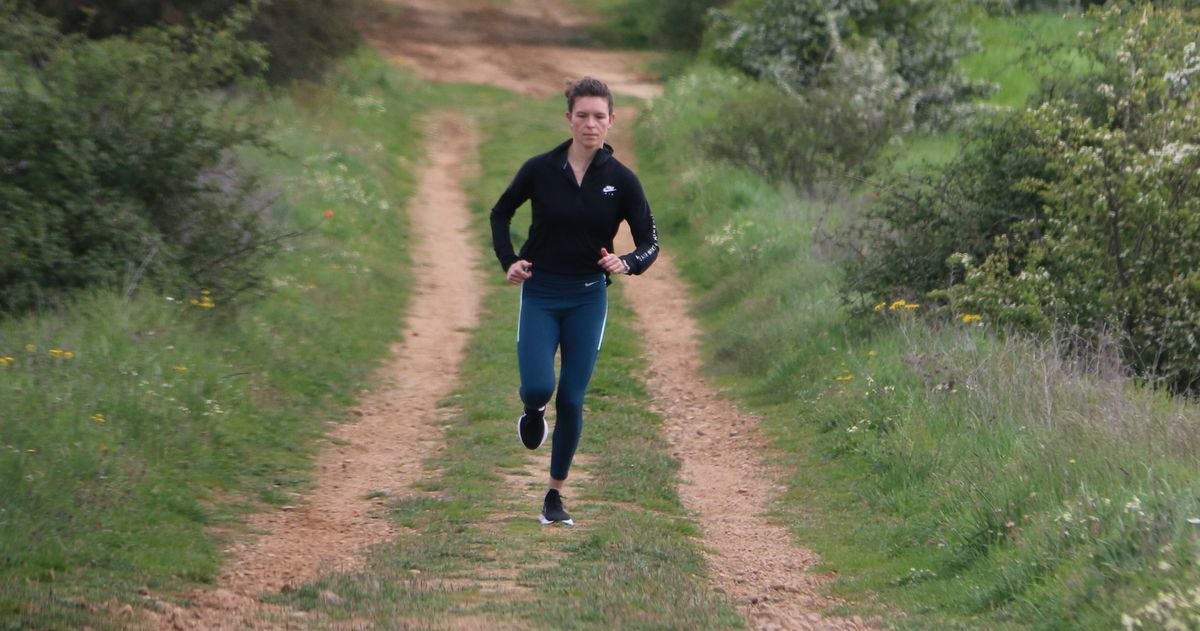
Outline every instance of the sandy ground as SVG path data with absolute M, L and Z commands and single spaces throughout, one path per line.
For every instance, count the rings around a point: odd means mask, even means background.
M 467 121 L 446 113 L 428 123 L 429 165 L 421 171 L 411 214 L 418 285 L 404 341 L 393 349 L 391 362 L 381 375 L 382 387 L 362 401 L 359 421 L 337 427 L 317 462 L 315 491 L 295 508 L 256 516 L 251 528 L 264 534 L 234 548 L 218 589 L 193 595 L 197 607 L 170 610 L 158 621 L 161 629 L 278 628 L 311 624 L 301 612 L 268 607 L 256 601 L 259 594 L 290 589 L 327 572 L 356 567 L 364 547 L 387 540 L 393 531 L 380 506 L 421 479 L 421 461 L 442 444 L 437 402 L 452 389 L 469 330 L 476 321 L 481 293 L 465 195 L 458 183 L 476 159 L 476 132 Z M 637 328 L 646 339 L 649 382 L 657 410 L 666 420 L 668 436 L 682 465 L 682 500 L 700 522 L 714 589 L 731 597 L 754 629 L 862 629 L 871 626 L 863 620 L 824 617 L 818 613 L 834 604 L 819 591 L 829 577 L 811 573 L 817 555 L 794 544 L 786 529 L 765 517 L 771 499 L 782 490 L 764 460 L 769 448 L 757 428 L 757 420 L 719 396 L 701 375 L 700 332 L 690 313 L 689 298 L 670 257 L 670 235 L 663 235 L 665 252 L 645 276 L 619 279 L 637 314 Z M 559 94 L 565 81 L 588 73 L 606 79 L 617 93 L 651 99 L 661 91 L 640 69 L 646 54 L 572 48 L 588 19 L 561 0 L 512 0 L 499 7 L 483 0 L 395 0 L 364 19 L 363 28 L 369 40 L 396 62 L 410 66 L 432 81 L 487 83 L 541 97 Z M 622 109 L 611 138 L 621 160 L 633 165 L 631 127 L 636 109 Z M 434 243 L 455 257 L 432 256 Z M 617 251 L 632 249 L 627 233 Z
M 765 517 L 771 499 L 785 489 L 774 481 L 782 477 L 763 461 L 770 449 L 757 427 L 757 420 L 720 396 L 703 378 L 699 342 L 702 334 L 691 314 L 690 301 L 671 256 L 668 241 L 654 266 L 641 277 L 619 278 L 637 316 L 637 327 L 647 347 L 648 382 L 657 412 L 666 420 L 667 435 L 681 464 L 683 482 L 680 493 L 685 506 L 697 516 L 704 533 L 703 541 L 715 588 L 730 596 L 754 630 L 867 629 L 873 626 L 860 618 L 829 618 L 817 613 L 837 604 L 820 594 L 820 586 L 831 578 L 811 571 L 820 559 L 815 553 L 793 544 L 787 529 Z M 619 108 L 618 117 L 623 126 L 613 128 L 610 138 L 614 146 L 629 148 L 621 154 L 625 163 L 636 169 L 630 132 L 637 110 Z M 631 251 L 635 245 L 624 224 L 616 242 L 617 252 Z
M 512 0 L 504 3 L 479 0 L 391 0 L 384 9 L 374 12 L 363 21 L 363 31 L 371 42 L 397 63 L 411 67 L 431 81 L 488 84 L 543 98 L 561 93 L 567 81 L 589 74 L 604 78 L 615 93 L 645 98 L 659 95 L 662 89 L 642 67 L 652 56 L 647 53 L 585 49 L 569 45 L 580 40 L 582 29 L 591 19 L 580 14 L 564 0 Z
M 160 628 L 203 629 L 279 628 L 305 623 L 303 612 L 287 611 L 258 603 L 259 594 L 290 590 L 327 572 L 351 570 L 359 565 L 364 548 L 390 539 L 394 528 L 382 505 L 409 491 L 422 474 L 422 462 L 442 446 L 442 416 L 436 403 L 451 392 L 471 329 L 476 325 L 482 292 L 467 200 L 459 182 L 475 164 L 477 134 L 470 121 L 445 113 L 425 125 L 429 163 L 418 173 L 418 187 L 409 210 L 413 234 L 412 260 L 416 261 L 415 290 L 406 324 L 405 338 L 391 349 L 391 360 L 375 379 L 381 386 L 364 397 L 354 413 L 361 418 L 333 429 L 316 462 L 314 491 L 293 507 L 254 516 L 249 527 L 262 536 L 234 545 L 216 590 L 191 594 L 195 605 L 188 609 L 171 608 L 158 623 Z M 456 252 L 454 257 L 438 256 L 439 250 Z

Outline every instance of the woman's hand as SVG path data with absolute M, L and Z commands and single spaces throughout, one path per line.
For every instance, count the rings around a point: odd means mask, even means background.
M 601 248 L 601 257 L 597 264 L 609 274 L 627 274 L 629 269 L 626 263 L 616 255 L 608 252 L 605 248 Z
M 507 271 L 507 279 L 510 284 L 518 285 L 532 276 L 532 263 L 524 260 L 518 260 L 509 267 Z

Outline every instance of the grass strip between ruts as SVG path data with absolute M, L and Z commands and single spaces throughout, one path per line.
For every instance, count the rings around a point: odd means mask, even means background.
M 456 393 L 446 401 L 445 448 L 427 461 L 430 478 L 411 495 L 393 503 L 394 517 L 406 528 L 396 541 L 379 547 L 365 571 L 320 579 L 286 598 L 302 608 L 320 608 L 328 617 L 420 626 L 462 618 L 498 628 L 739 628 L 745 624 L 726 599 L 708 590 L 694 522 L 685 513 L 676 494 L 678 462 L 669 455 L 660 417 L 651 412 L 641 373 L 642 346 L 629 328 L 632 316 L 616 283 L 611 289 L 607 336 L 587 400 L 584 433 L 566 496 L 577 527 L 542 527 L 537 520 L 546 473 L 548 445 L 531 455 L 515 438 L 515 419 L 519 411 L 514 341 L 517 291 L 504 283 L 488 253 L 485 265 L 490 287 Z M 508 98 L 476 111 L 482 131 L 492 134 L 481 148 L 483 178 L 472 187 L 480 247 L 486 249 L 486 209 L 524 159 L 559 142 L 565 130 L 545 122 L 560 120 L 560 103 L 529 103 Z
M 282 233 L 312 227 L 305 235 L 287 240 L 267 268 L 268 284 L 261 298 L 240 305 L 218 292 L 165 296 L 144 288 L 127 301 L 114 292 L 85 295 L 63 312 L 0 320 L 0 354 L 19 358 L 0 371 L 0 628 L 126 628 L 133 625 L 137 607 L 153 605 L 146 592 L 167 593 L 214 580 L 220 567 L 222 538 L 239 524 L 239 513 L 293 500 L 305 487 L 313 450 L 328 423 L 339 421 L 398 334 L 410 284 L 403 205 L 412 188 L 406 165 L 415 150 L 410 122 L 422 96 L 421 85 L 373 54 L 347 59 L 324 85 L 301 85 L 254 104 L 279 151 L 247 154 L 281 198 L 271 209 L 273 230 Z

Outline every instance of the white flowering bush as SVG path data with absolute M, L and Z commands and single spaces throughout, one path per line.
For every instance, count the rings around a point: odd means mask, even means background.
M 753 170 L 774 181 L 783 181 L 812 193 L 823 182 L 846 173 L 868 174 L 875 155 L 887 144 L 883 141 L 911 127 L 912 115 L 905 97 L 908 85 L 895 71 L 896 60 L 871 39 L 856 47 L 842 43 L 831 21 L 829 27 L 833 48 L 818 80 L 800 90 L 791 81 L 747 81 L 744 88 L 720 101 L 718 119 L 701 133 L 702 143 L 709 155 Z
M 851 265 L 850 285 L 881 300 L 889 295 L 930 293 L 949 304 L 954 313 L 982 313 L 996 321 L 1043 333 L 1057 327 L 1085 340 L 1100 331 L 1123 339 L 1125 359 L 1138 373 L 1180 391 L 1192 389 L 1200 379 L 1200 185 L 1200 61 L 1195 42 L 1200 10 L 1117 3 L 1092 13 L 1097 27 L 1080 38 L 1079 53 L 1098 69 L 1046 90 L 1042 102 L 986 128 L 981 147 L 918 186 L 904 186 L 874 211 L 875 231 L 867 237 L 869 256 Z M 869 274 L 903 252 L 925 252 L 919 263 L 870 279 Z M 977 265 L 947 260 L 954 252 L 970 253 Z M 969 172 L 974 168 L 988 173 L 991 181 L 982 181 Z
M 948 106 L 966 102 L 990 87 L 967 79 L 957 65 L 957 59 L 978 49 L 973 32 L 962 26 L 961 13 L 965 3 L 935 0 L 741 0 L 724 9 L 714 10 L 708 38 L 709 48 L 717 59 L 774 84 L 792 95 L 801 95 L 811 89 L 831 85 L 825 76 L 832 72 L 839 76 L 832 84 L 853 82 L 853 99 L 863 113 L 870 111 L 867 100 L 876 99 L 884 112 L 898 108 L 917 124 L 945 122 L 938 114 Z

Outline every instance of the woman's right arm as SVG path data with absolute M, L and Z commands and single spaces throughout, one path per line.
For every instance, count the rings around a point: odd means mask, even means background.
M 519 170 L 513 180 L 494 205 L 490 214 L 490 222 L 494 252 L 502 268 L 506 273 L 519 258 L 514 249 L 510 232 L 511 221 L 517 209 L 532 196 L 533 185 L 533 160 L 529 160 Z

